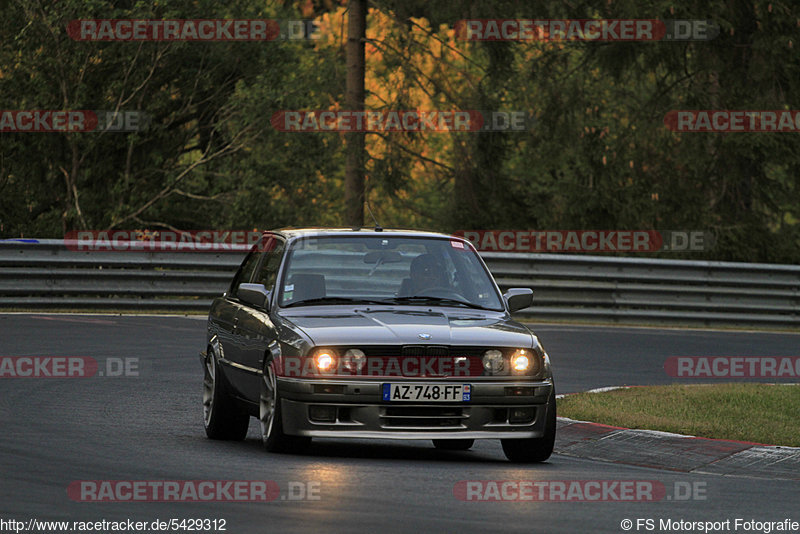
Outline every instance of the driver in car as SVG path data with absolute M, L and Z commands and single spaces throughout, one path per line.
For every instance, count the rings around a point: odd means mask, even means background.
M 423 254 L 418 256 L 411 262 L 410 269 L 410 278 L 404 293 L 411 296 L 424 294 L 425 290 L 437 288 L 449 288 L 445 273 L 445 269 L 436 259 L 434 255 L 430 254 Z

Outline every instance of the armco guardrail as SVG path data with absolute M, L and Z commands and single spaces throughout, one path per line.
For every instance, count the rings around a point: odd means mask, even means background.
M 0 240 L 0 309 L 71 309 L 200 311 L 208 309 L 213 298 L 224 293 L 246 251 L 206 252 L 86 251 L 69 250 L 62 240 L 39 240 L 35 244 Z
M 629 323 L 674 323 L 694 325 L 731 324 L 800 327 L 800 270 L 799 266 L 551 254 L 483 253 L 484 258 L 501 287 L 531 287 L 534 291 L 536 304 L 519 314 L 530 318 Z M 62 240 L 38 240 L 34 243 L 0 241 L 0 309 L 55 309 L 205 311 L 212 299 L 224 292 L 243 256 L 243 251 L 221 252 L 105 252 L 68 250 Z
M 544 318 L 575 319 L 593 319 L 604 322 L 673 323 L 696 325 L 730 324 L 800 327 L 800 266 L 786 265 L 566 255 L 485 253 L 484 258 L 502 288 L 519 286 L 533 288 L 535 295 L 534 306 L 525 310 L 524 314 Z

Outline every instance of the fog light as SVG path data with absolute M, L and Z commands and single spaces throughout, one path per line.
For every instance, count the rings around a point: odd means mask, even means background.
M 346 394 L 346 386 L 342 385 L 318 384 L 313 384 L 313 392 L 321 394 Z
M 309 417 L 313 422 L 330 423 L 334 423 L 336 420 L 336 406 L 312 405 L 309 408 Z
M 504 361 L 502 352 L 495 349 L 485 351 L 482 359 L 484 370 L 491 375 L 497 374 L 503 371 L 504 367 Z
M 521 386 L 519 387 L 505 387 L 505 396 L 534 396 L 534 387 L 527 387 Z
M 529 423 L 534 419 L 535 415 L 535 408 L 529 407 L 522 407 L 520 408 L 513 408 L 509 409 L 509 423 L 515 424 L 524 423 Z

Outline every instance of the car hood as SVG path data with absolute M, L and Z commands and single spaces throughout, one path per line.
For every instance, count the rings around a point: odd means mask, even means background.
M 528 329 L 502 313 L 485 313 L 473 310 L 387 309 L 351 309 L 321 310 L 303 309 L 283 310 L 281 316 L 294 324 L 304 332 L 316 346 L 354 344 L 374 345 L 391 344 L 434 344 L 439 345 L 532 347 L 533 337 Z

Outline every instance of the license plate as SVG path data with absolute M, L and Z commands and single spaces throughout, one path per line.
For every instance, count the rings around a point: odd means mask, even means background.
M 384 383 L 382 391 L 384 401 L 409 402 L 469 402 L 471 399 L 471 385 L 467 384 L 437 384 L 415 383 L 400 384 L 396 383 Z

